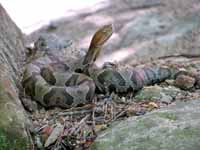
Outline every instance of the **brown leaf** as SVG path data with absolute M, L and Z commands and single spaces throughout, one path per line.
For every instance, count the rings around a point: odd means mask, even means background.
M 98 132 L 106 129 L 107 127 L 107 125 L 106 124 L 102 124 L 100 125 L 96 125 L 95 128 L 96 132 Z

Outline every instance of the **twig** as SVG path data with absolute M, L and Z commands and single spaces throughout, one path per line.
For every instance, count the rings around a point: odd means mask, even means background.
M 45 125 L 44 125 L 37 130 L 37 132 L 41 132 L 44 128 L 48 126 L 46 123 Z
M 112 121 L 114 121 L 125 114 L 126 114 L 126 110 L 125 110 L 123 111 L 122 111 L 117 115 L 115 117 Z
M 30 143 L 28 143 L 27 148 L 33 150 L 35 149 L 34 143 L 29 129 L 26 127 L 25 129 Z
M 74 111 L 65 112 L 61 112 L 57 115 L 60 116 L 69 116 L 76 115 L 80 115 L 88 113 L 90 113 L 94 110 L 90 109 L 88 110 Z
M 96 125 L 95 120 L 95 114 L 96 108 L 94 106 L 92 109 L 92 126 L 94 129 Z M 96 96 L 93 100 L 93 103 L 96 104 L 97 98 L 96 100 Z
M 88 115 L 86 115 L 78 124 L 77 123 L 73 129 L 72 127 L 72 130 L 70 132 L 71 135 L 74 134 L 76 135 L 80 130 L 82 125 L 89 119 L 90 115 L 89 113 Z

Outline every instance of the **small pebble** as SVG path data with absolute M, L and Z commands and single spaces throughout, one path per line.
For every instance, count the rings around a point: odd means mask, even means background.
M 172 86 L 173 84 L 174 86 L 174 80 L 170 79 L 164 81 L 167 83 L 167 84 Z
M 179 87 L 181 89 L 185 90 L 189 90 L 194 87 L 195 81 L 195 79 L 194 78 L 187 75 L 182 75 L 184 74 L 177 76 L 177 78 L 175 80 L 175 86 Z

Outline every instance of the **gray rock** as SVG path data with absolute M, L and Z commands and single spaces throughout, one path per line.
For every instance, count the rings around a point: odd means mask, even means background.
M 173 101 L 173 97 L 169 95 L 167 95 L 163 93 L 161 99 L 159 100 L 163 103 L 168 104 L 172 102 Z
M 122 36 L 124 36 L 124 37 L 121 42 L 121 47 L 126 47 L 132 44 L 132 43 L 136 43 L 138 41 L 142 42 L 143 41 L 150 40 L 160 35 L 160 36 L 166 33 L 169 29 L 172 23 L 173 20 L 174 19 L 167 16 L 162 16 L 156 13 L 149 13 L 142 16 L 137 17 L 132 21 L 125 26 L 121 32 L 122 32 Z
M 128 119 L 114 124 L 111 128 L 102 133 L 96 140 L 92 146 L 91 150 L 153 150 L 199 150 L 200 146 L 200 117 L 199 119 L 200 111 L 200 100 L 192 100 L 194 101 L 182 102 L 176 102 L 176 104 L 172 105 L 167 108 L 161 110 L 157 110 L 150 113 L 144 116 L 134 117 Z
M 68 47 L 72 45 L 72 41 L 63 39 L 64 38 L 59 37 L 54 34 L 42 34 L 34 44 L 36 49 L 40 50 L 44 50 L 45 51 L 47 49 L 52 50 L 59 51 Z
M 136 19 L 129 23 L 122 29 L 121 33 L 124 37 L 120 43 L 120 47 L 127 48 L 134 51 L 133 55 L 129 55 L 125 62 L 141 60 L 141 61 L 146 60 L 150 60 L 150 58 L 156 58 L 169 55 L 188 54 L 195 54 L 193 55 L 199 54 L 199 44 L 195 42 L 199 39 L 198 34 L 200 30 L 200 16 L 194 13 L 193 15 L 176 18 L 166 15 L 156 13 L 148 13 L 142 16 L 136 18 Z
M 159 86 L 155 85 L 153 86 L 144 87 L 140 92 L 139 90 L 139 92 L 135 97 L 135 101 L 158 101 L 166 103 L 171 103 L 177 94 L 180 90 L 172 86 L 165 87 L 163 88 Z
M 0 3 L 0 21 L 1 19 L 0 28 L 0 149 L 13 149 L 20 150 L 30 149 L 27 126 L 29 121 L 26 116 L 23 108 L 18 96 L 19 89 L 18 91 L 19 83 L 19 79 L 21 71 L 22 65 L 18 62 L 22 61 L 22 57 L 24 56 L 24 50 L 23 37 L 21 32 L 13 22 L 8 15 Z
M 193 77 L 185 75 L 180 75 L 176 78 L 175 83 L 175 85 L 180 88 L 184 90 L 188 90 L 194 87 L 195 81 L 195 79 Z
M 114 22 L 115 32 L 110 40 L 105 45 L 102 51 L 102 55 L 98 58 L 97 62 L 102 65 L 102 61 L 116 61 L 128 63 L 138 63 L 138 61 L 147 61 L 151 59 L 168 55 L 184 53 L 185 54 L 199 54 L 200 43 L 199 39 L 200 35 L 199 33 L 200 29 L 199 0 L 191 0 L 189 1 L 183 0 L 123 0 L 125 1 L 118 0 L 112 0 L 101 4 L 97 6 L 98 9 L 91 8 L 78 11 L 76 16 L 58 20 L 54 22 L 57 26 L 56 30 L 51 31 L 51 33 L 55 33 L 60 36 L 67 37 L 80 44 L 79 45 L 87 50 L 92 35 L 99 27 Z M 42 33 L 48 33 L 49 25 L 28 36 L 28 41 L 32 41 L 38 37 Z
M 161 99 L 162 95 L 160 94 L 162 90 L 162 88 L 158 86 L 147 86 L 149 87 L 145 87 L 140 91 L 139 92 L 135 97 L 136 101 L 157 101 Z

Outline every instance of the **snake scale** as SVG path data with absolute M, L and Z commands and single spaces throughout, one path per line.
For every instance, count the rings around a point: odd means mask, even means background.
M 47 38 L 41 36 L 34 44 L 34 50 L 31 54 L 32 59 L 27 64 L 24 71 L 23 76 L 22 84 L 24 88 L 27 95 L 31 96 L 31 98 L 37 101 L 45 107 L 57 107 L 68 108 L 80 105 L 81 104 L 91 103 L 94 96 L 96 90 L 101 91 L 99 92 L 113 91 L 121 93 L 126 92 L 130 90 L 137 91 L 146 85 L 150 85 L 155 83 L 160 82 L 168 78 L 171 74 L 169 69 L 155 66 L 151 67 L 145 67 L 140 69 L 136 69 L 132 67 L 109 67 L 97 68 L 94 63 L 100 52 L 104 44 L 111 36 L 113 32 L 112 25 L 105 25 L 97 31 L 94 35 L 92 39 L 87 53 L 80 65 L 82 69 L 82 73 L 78 73 L 71 69 L 64 61 L 61 53 L 62 49 L 67 49 L 69 42 L 65 41 L 60 42 L 56 36 L 52 36 Z

